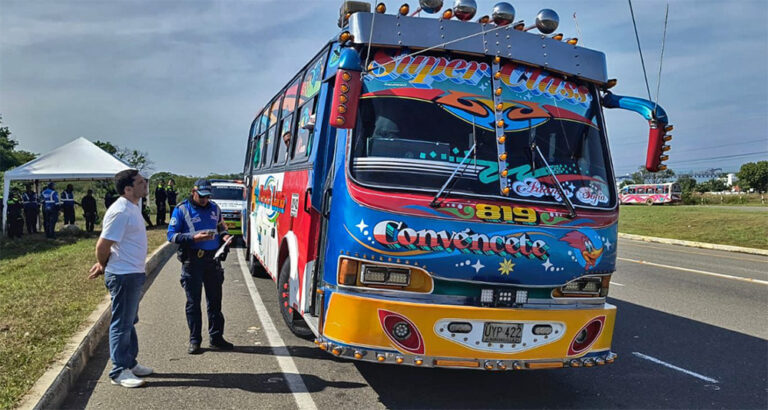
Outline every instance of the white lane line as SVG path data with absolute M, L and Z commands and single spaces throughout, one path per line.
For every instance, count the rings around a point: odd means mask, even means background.
M 610 285 L 614 285 L 623 287 L 624 286 L 626 285 L 622 284 L 621 284 L 617 282 L 611 281 L 610 280 Z
M 637 352 L 633 352 L 634 356 L 647 360 L 678 371 L 711 383 L 720 383 L 715 379 L 711 378 L 679 367 L 665 362 L 650 356 Z
M 699 270 L 668 265 L 639 260 L 617 257 L 618 260 L 653 266 L 689 272 L 707 275 L 727 279 L 740 281 L 759 284 L 768 285 L 768 281 L 751 278 L 747 278 L 736 276 Z
M 273 323 L 269 314 L 258 292 L 245 262 L 242 249 L 237 249 L 238 260 L 245 282 L 247 286 L 263 330 L 267 338 L 276 359 L 284 375 L 289 388 L 292 392 L 295 401 L 299 409 L 318 409 L 301 377 L 297 368 L 284 342 Z

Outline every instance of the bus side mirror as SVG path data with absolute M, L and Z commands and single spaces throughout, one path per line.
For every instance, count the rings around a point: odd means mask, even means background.
M 336 76 L 329 122 L 333 127 L 350 129 L 354 127 L 356 120 L 357 110 L 362 87 L 362 70 L 359 53 L 351 48 L 346 48 L 341 51 L 339 66 Z

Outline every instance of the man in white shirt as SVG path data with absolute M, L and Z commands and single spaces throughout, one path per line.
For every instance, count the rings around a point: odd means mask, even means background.
M 139 300 L 145 280 L 145 261 L 147 254 L 147 235 L 139 204 L 140 200 L 148 195 L 148 181 L 133 168 L 117 173 L 115 179 L 117 191 L 121 195 L 108 209 L 103 219 L 102 232 L 96 246 L 97 263 L 90 269 L 89 280 L 105 274 L 105 284 L 110 293 L 112 302 L 112 316 L 109 332 L 110 357 L 113 363 L 113 367 L 109 374 L 112 384 L 128 387 L 140 387 L 146 382 L 139 377 L 150 375 L 154 369 L 138 364 L 136 359 L 138 352 L 138 341 L 134 325 L 138 322 L 138 312 Z

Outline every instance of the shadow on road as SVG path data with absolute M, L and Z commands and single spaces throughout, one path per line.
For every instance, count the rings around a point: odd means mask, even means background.
M 513 372 L 496 372 L 419 368 L 356 362 L 357 370 L 379 395 L 382 403 L 389 408 L 427 407 L 432 408 L 756 408 L 765 409 L 768 405 L 767 381 L 768 341 L 629 303 L 613 300 L 618 307 L 617 325 L 614 333 L 613 350 L 620 355 L 615 364 L 602 367 Z M 715 379 L 718 383 L 708 382 L 635 356 L 632 352 L 638 352 Z
M 156 373 L 146 378 L 148 387 L 196 387 L 238 389 L 254 393 L 292 393 L 286 381 L 287 378 L 296 375 L 276 372 L 274 373 Z M 301 375 L 309 393 L 321 391 L 329 387 L 344 389 L 349 389 L 365 387 L 365 384 L 350 382 L 338 382 L 328 381 L 313 375 Z

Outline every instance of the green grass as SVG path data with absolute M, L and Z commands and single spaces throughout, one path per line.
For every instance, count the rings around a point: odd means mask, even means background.
M 764 249 L 768 249 L 768 212 L 711 207 L 659 206 L 621 206 L 618 232 L 633 234 L 739 246 Z
M 103 278 L 87 280 L 87 271 L 95 261 L 94 249 L 97 237 L 96 233 L 71 236 L 59 235 L 58 239 L 46 240 L 42 234 L 24 235 L 22 239 L 11 241 L 4 239 L 0 242 L 0 408 L 11 408 L 17 403 L 41 375 L 106 294 Z M 165 241 L 165 230 L 152 230 L 148 232 L 150 254 Z

